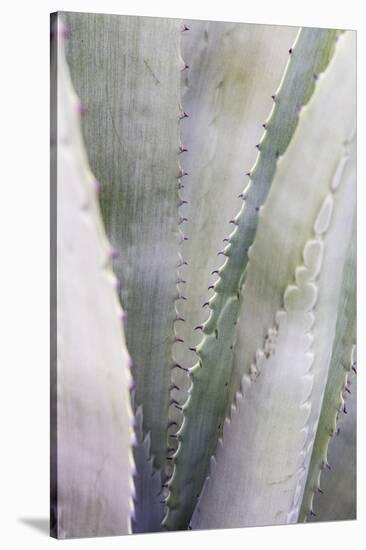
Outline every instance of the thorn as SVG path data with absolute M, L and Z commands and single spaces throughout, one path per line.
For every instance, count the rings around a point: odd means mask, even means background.
M 172 384 L 170 387 L 170 391 L 173 391 L 171 390 L 175 389 L 179 391 L 181 391 L 179 387 L 175 384 Z
M 178 224 L 179 225 L 183 223 L 184 222 L 188 222 L 188 219 L 185 217 L 181 218 L 181 219 Z
M 229 221 L 229 224 L 233 224 L 233 225 L 237 226 L 239 225 L 237 221 L 238 220 L 233 219 Z
M 260 208 L 261 207 L 257 207 L 255 208 L 256 212 L 259 212 Z
M 179 278 L 176 282 L 176 284 L 186 284 L 187 282 L 188 281 Z
M 318 74 L 314 74 L 313 77 L 315 81 L 317 81 L 319 77 L 319 75 Z
M 352 371 L 356 374 L 357 374 L 357 370 L 355 364 L 352 364 Z
M 173 457 L 168 457 L 170 456 L 166 457 L 166 459 L 172 461 L 173 459 Z M 161 503 L 165 503 L 165 501 L 160 501 Z
M 230 242 L 230 239 L 229 238 L 225 238 L 224 237 L 223 242 Z
M 197 351 L 197 348 L 195 347 L 189 347 L 189 350 L 195 352 Z
M 176 363 L 174 366 L 175 367 L 180 369 L 186 372 L 190 372 L 188 371 L 190 370 Z M 169 424 L 168 427 L 172 425 L 173 424 Z
M 302 106 L 297 105 L 296 108 L 297 113 L 300 113 L 302 109 Z
M 185 63 L 181 70 L 182 71 L 189 69 L 189 65 L 188 65 Z
M 240 193 L 238 196 L 238 198 L 240 198 L 244 200 L 244 196 L 243 193 Z
M 211 272 L 211 275 L 218 274 L 219 274 L 219 270 L 215 270 Z
M 179 147 L 179 152 L 181 153 L 188 152 L 188 149 L 186 148 L 182 145 Z
M 220 255 L 224 255 L 225 257 L 225 255 L 224 251 L 220 251 L 217 255 L 219 256 Z
M 210 290 L 215 288 L 215 285 L 210 285 L 207 290 Z
M 343 413 L 346 414 L 347 414 L 347 409 L 345 404 L 343 407 Z
M 181 120 L 185 118 L 187 118 L 190 116 L 185 112 L 183 111 L 180 116 L 179 119 Z
M 266 123 L 263 123 L 262 126 L 264 129 L 267 129 L 267 127 Z
M 80 100 L 81 99 L 78 99 L 77 106 L 77 111 L 79 114 L 84 115 L 87 111 L 87 107 L 82 104 Z
M 185 32 L 190 30 L 191 29 L 184 24 L 182 28 L 182 32 Z
M 324 492 L 319 486 L 317 490 L 320 494 L 324 494 Z
M 293 50 L 292 49 L 291 47 L 289 50 L 289 54 L 291 55 Z
M 336 432 L 336 435 L 339 436 L 340 434 L 340 428 L 339 426 Z
M 184 200 L 180 201 L 179 207 L 183 206 L 184 204 L 188 204 L 188 201 Z
M 181 170 L 180 169 L 179 178 L 181 178 L 188 175 L 189 174 L 185 171 Z
M 180 437 L 176 434 L 169 434 L 168 436 L 172 438 L 178 439 Z
M 208 301 L 206 302 L 202 305 L 202 309 L 203 308 L 207 306 L 209 306 L 209 302 Z
M 175 299 L 177 300 L 181 299 L 182 300 L 187 300 L 187 298 L 185 296 L 181 295 L 180 295 Z
M 167 427 L 169 428 L 170 427 L 174 426 L 178 427 L 178 424 L 174 421 L 170 421 L 172 422 L 169 422 Z
M 98 193 L 101 191 L 101 183 L 96 179 L 95 178 L 93 182 L 95 191 Z
M 175 408 L 176 408 L 181 411 L 183 411 L 183 407 L 180 405 L 176 403 L 174 403 Z
M 249 177 L 251 176 L 251 172 L 250 171 L 245 174 L 245 175 Z
M 327 462 L 326 461 L 325 466 L 329 471 L 331 471 L 331 467 L 329 463 Z
M 260 149 L 260 144 L 258 144 L 255 146 L 259 151 Z
M 183 260 L 184 261 L 182 261 L 176 266 L 179 268 L 184 266 L 188 266 L 188 262 L 187 262 Z
M 174 339 L 175 344 L 176 343 L 184 343 L 184 340 L 182 338 L 176 337 Z
M 345 386 L 345 391 L 350 394 L 351 394 L 351 391 L 348 386 Z
M 310 515 L 314 517 L 316 517 L 316 515 L 313 510 L 310 510 Z
M 117 258 L 119 255 L 118 251 L 111 245 L 110 246 L 109 254 L 111 258 Z
M 185 319 L 183 317 L 177 316 L 176 316 L 174 320 L 174 322 L 176 322 L 180 321 L 185 322 Z
M 194 330 L 202 330 L 203 332 L 203 325 L 199 325 L 195 327 Z
M 276 95 L 275 94 L 270 97 L 273 99 L 274 102 L 276 99 Z

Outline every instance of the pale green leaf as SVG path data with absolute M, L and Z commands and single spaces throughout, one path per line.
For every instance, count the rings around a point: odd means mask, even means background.
M 53 197 L 57 202 L 57 282 L 53 288 L 57 295 L 57 365 L 54 373 L 56 408 L 53 419 L 53 426 L 56 431 L 52 468 L 53 482 L 57 487 L 56 517 L 53 534 L 59 538 L 116 535 L 131 533 L 131 514 L 133 510 L 132 450 L 133 422 L 129 393 L 131 378 L 129 369 L 130 361 L 121 324 L 122 311 L 115 288 L 116 278 L 111 268 L 110 245 L 106 237 L 100 213 L 93 174 L 90 170 L 82 139 L 79 116 L 79 101 L 73 89 L 64 53 L 62 23 L 58 17 L 53 30 L 52 59 L 52 73 L 58 84 L 53 83 L 54 100 L 57 104 L 57 124 L 53 126 L 51 154 L 57 173 L 57 189 L 53 189 Z
M 193 528 L 241 527 L 296 522 L 308 466 L 309 450 L 312 446 L 324 391 L 334 336 L 338 300 L 341 284 L 342 267 L 346 256 L 355 201 L 353 176 L 347 173 L 338 186 L 334 185 L 334 174 L 344 154 L 344 143 L 351 139 L 355 125 L 355 105 L 354 34 L 350 32 L 340 39 L 335 55 L 326 72 L 320 76 L 314 96 L 300 117 L 299 124 L 286 152 L 280 160 L 266 203 L 260 210 L 257 234 L 249 255 L 250 259 L 241 298 L 235 355 L 236 378 L 242 378 L 241 392 L 236 398 L 236 405 L 224 428 L 223 439 L 217 449 L 211 472 L 191 523 Z

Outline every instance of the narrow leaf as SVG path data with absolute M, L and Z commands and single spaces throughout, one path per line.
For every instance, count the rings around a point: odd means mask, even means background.
M 142 17 L 69 13 L 67 18 L 70 34 L 68 57 L 76 87 L 87 110 L 83 118 L 83 128 L 93 170 L 103 183 L 101 194 L 101 207 L 108 235 L 116 252 L 113 266 L 121 282 L 121 300 L 127 314 L 125 325 L 127 343 L 132 357 L 135 388 L 135 407 L 143 405 L 143 440 L 149 433 L 154 467 L 160 471 L 161 484 L 164 480 L 167 450 L 167 432 L 171 379 L 171 370 L 175 363 L 173 359 L 178 291 L 177 285 L 181 235 L 179 225 L 180 207 L 179 180 L 180 170 L 179 163 L 180 91 L 181 59 L 179 51 L 181 32 L 179 20 Z M 146 480 L 147 473 L 142 469 L 138 474 Z M 139 449 L 138 468 L 143 468 Z M 150 472 L 150 463 L 145 466 Z
M 95 189 L 95 179 L 90 170 L 81 135 L 79 115 L 79 101 L 73 89 L 65 59 L 63 38 L 64 28 L 58 16 L 52 31 L 52 75 L 57 78 L 57 84 L 53 83 L 54 101 L 57 106 L 57 124 L 53 125 L 51 153 L 54 169 L 57 164 L 57 189 L 53 188 L 53 198 L 57 200 L 57 282 L 53 288 L 57 295 L 57 362 L 54 375 L 54 397 L 57 401 L 57 408 L 54 412 L 53 427 L 57 430 L 51 470 L 57 493 L 53 535 L 59 538 L 130 534 L 133 503 L 132 413 L 129 394 L 131 379 L 128 354 L 121 323 L 122 311 L 115 288 L 116 278 L 111 269 L 110 246 L 105 234 Z

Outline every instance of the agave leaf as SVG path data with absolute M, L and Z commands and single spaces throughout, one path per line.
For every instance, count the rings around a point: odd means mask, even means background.
M 161 495 L 161 477 L 159 472 L 154 468 L 150 448 L 151 447 L 150 434 L 144 436 L 142 427 L 143 423 L 143 409 L 141 405 L 137 407 L 135 418 L 135 430 L 137 443 L 135 449 L 134 455 L 136 468 L 135 485 L 135 506 L 134 515 L 132 521 L 132 527 L 133 533 L 144 533 L 160 531 L 161 520 L 163 515 L 164 507 Z
M 200 333 L 193 330 L 207 319 L 207 309 L 201 306 L 208 298 L 207 289 L 217 277 L 209 274 L 222 263 L 216 253 L 223 247 L 222 242 L 229 230 L 229 220 L 235 216 L 240 206 L 238 196 L 246 179 L 245 173 L 253 166 L 257 155 L 256 145 L 263 133 L 262 126 L 273 106 L 271 96 L 278 88 L 287 63 L 290 57 L 289 50 L 295 41 L 298 31 L 297 27 L 288 27 L 200 21 L 186 21 L 189 31 L 182 34 L 182 56 L 188 67 L 183 73 L 183 108 L 190 116 L 182 123 L 181 136 L 183 146 L 189 150 L 180 157 L 184 170 L 189 173 L 184 179 L 184 189 L 181 194 L 189 203 L 183 208 L 188 221 L 182 225 L 188 238 L 182 245 L 183 254 L 189 265 L 185 269 L 185 278 L 188 284 L 187 301 L 182 304 L 180 309 L 185 322 L 180 328 L 180 333 L 190 348 L 200 341 Z M 182 349 L 178 358 L 180 363 L 186 367 L 191 367 L 195 360 L 195 356 Z
M 349 389 L 351 374 L 351 353 L 356 337 L 356 255 L 355 222 L 351 239 L 348 256 L 344 266 L 342 287 L 338 306 L 337 325 L 327 383 L 322 404 L 322 408 L 313 449 L 299 520 L 304 522 L 310 514 L 312 518 L 316 508 L 316 520 L 345 519 L 355 516 L 355 483 L 356 479 L 355 456 L 355 441 L 356 413 L 355 398 L 353 394 L 345 406 L 345 398 Z M 339 436 L 332 439 L 337 433 L 337 425 L 341 411 L 347 411 L 347 417 L 341 420 Z M 326 465 L 331 466 L 336 475 L 326 475 L 327 470 Z M 355 159 L 351 157 L 348 162 L 351 161 L 355 171 Z M 317 506 L 313 507 L 313 502 L 316 497 Z M 319 497 L 314 496 L 318 493 Z
M 113 266 L 121 282 L 121 301 L 127 313 L 125 325 L 127 343 L 132 357 L 135 386 L 135 406 L 143 405 L 143 435 L 151 435 L 151 451 L 155 468 L 164 471 L 167 448 L 167 432 L 171 379 L 171 370 L 173 366 L 172 347 L 175 339 L 174 322 L 176 317 L 177 279 L 181 235 L 178 227 L 180 199 L 178 187 L 179 177 L 180 72 L 182 63 L 179 50 L 181 32 L 179 20 L 135 17 L 70 13 L 66 16 L 70 32 L 69 59 L 77 89 L 87 110 L 83 120 L 84 134 L 94 172 L 104 183 L 101 194 L 101 207 L 108 235 L 117 254 Z M 159 506 L 159 501 L 141 505 L 138 509 Z M 140 471 L 142 478 L 146 480 L 146 472 Z
M 116 278 L 111 269 L 110 245 L 106 237 L 99 209 L 94 177 L 89 167 L 82 139 L 79 116 L 79 101 L 73 89 L 64 53 L 62 22 L 57 19 L 53 28 L 52 73 L 57 79 L 57 84 L 53 83 L 54 101 L 57 105 L 57 124 L 53 125 L 51 153 L 57 173 L 57 187 L 52 190 L 53 201 L 57 201 L 57 280 L 53 284 L 53 291 L 57 293 L 57 366 L 54 375 L 57 397 L 57 410 L 52 420 L 57 439 L 51 469 L 57 489 L 53 535 L 59 538 L 126 534 L 131 532 L 131 514 L 133 507 L 132 411 L 129 394 L 131 379 L 128 354 L 121 322 L 122 311 L 115 288 Z
M 285 154 L 281 159 L 266 203 L 260 212 L 258 229 L 252 249 L 241 300 L 236 345 L 244 350 L 248 344 L 248 357 L 236 355 L 236 367 L 242 375 L 242 387 L 230 420 L 226 421 L 223 436 L 213 461 L 214 465 L 191 522 L 192 528 L 227 527 L 288 523 L 296 522 L 306 477 L 308 455 L 314 427 L 318 420 L 334 337 L 338 298 L 341 285 L 341 273 L 346 255 L 355 203 L 353 173 L 346 173 L 336 184 L 333 174 L 344 154 L 344 142 L 350 141 L 355 125 L 355 108 L 354 33 L 349 33 L 340 40 L 337 52 L 328 69 L 319 79 L 316 92 L 300 118 L 300 123 Z M 257 329 L 261 345 L 252 349 L 253 324 Z M 276 307 L 281 286 L 286 289 L 276 313 Z M 263 323 L 263 310 L 270 321 L 265 329 Z
M 339 421 L 339 434 L 335 440 L 330 443 L 327 453 L 327 460 L 331 466 L 331 470 L 326 469 L 322 472 L 321 479 L 321 489 L 324 494 L 318 492 L 314 497 L 314 502 L 313 506 L 316 511 L 316 516 L 309 517 L 309 521 L 335 521 L 356 519 L 357 482 L 356 469 L 356 384 L 356 380 L 352 381 L 348 380 L 348 384 L 352 391 L 352 395 L 344 398 L 347 405 L 347 415 L 341 415 L 343 416 Z
M 184 422 L 179 432 L 180 444 L 175 461 L 175 469 L 169 488 L 168 506 L 169 510 L 165 523 L 169 529 L 185 528 L 189 521 L 197 498 L 202 488 L 211 456 L 213 455 L 228 407 L 239 387 L 241 376 L 239 367 L 231 383 L 231 375 L 233 354 L 232 350 L 239 307 L 239 292 L 245 278 L 249 247 L 252 243 L 257 227 L 259 215 L 258 210 L 268 194 L 276 167 L 278 155 L 285 152 L 297 124 L 299 107 L 308 101 L 314 88 L 314 75 L 325 69 L 333 51 L 335 31 L 303 29 L 292 49 L 291 59 L 276 97 L 275 106 L 266 123 L 266 132 L 260 143 L 260 153 L 251 174 L 251 181 L 243 208 L 235 219 L 237 227 L 230 237 L 230 244 L 225 250 L 226 262 L 219 272 L 219 280 L 215 285 L 214 294 L 209 303 L 211 315 L 203 327 L 204 337 L 197 349 L 199 363 L 189 372 L 193 383 L 188 401 L 184 407 Z M 276 294 L 278 305 L 270 308 L 271 320 L 265 326 L 272 326 L 275 313 L 281 306 L 281 298 L 296 263 L 281 283 L 280 292 Z M 266 332 L 256 331 L 261 346 Z M 206 396 L 217 392 L 217 388 L 222 388 L 209 403 Z M 287 198 L 282 203 L 280 217 L 272 219 L 281 219 L 282 209 L 289 203 Z M 221 211 L 221 196 L 215 199 Z M 301 244 L 297 248 L 297 262 L 301 252 Z M 259 297 L 255 291 L 252 296 L 253 302 Z M 269 286 L 266 294 L 275 290 Z M 273 270 L 272 280 L 278 275 Z

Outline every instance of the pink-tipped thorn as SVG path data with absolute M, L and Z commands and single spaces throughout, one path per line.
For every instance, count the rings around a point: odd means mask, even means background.
M 174 322 L 179 322 L 177 321 L 185 322 L 185 319 L 184 318 L 180 316 L 176 316 Z
M 187 118 L 190 116 L 185 112 L 183 111 L 180 116 L 179 119 L 181 120 L 185 118 Z
M 181 71 L 183 71 L 189 69 L 189 65 L 188 65 L 185 63 L 183 67 L 182 66 Z
M 109 253 L 110 257 L 114 259 L 118 257 L 119 255 L 118 251 L 112 246 L 114 245 L 110 245 L 110 248 Z
M 77 104 L 77 112 L 82 115 L 86 113 L 87 111 L 87 107 L 82 104 L 80 100 L 81 99 L 78 99 Z
M 190 30 L 190 29 L 187 25 L 183 24 L 182 28 L 182 32 L 185 32 Z
M 185 148 L 182 144 L 179 149 L 180 154 L 181 153 L 188 152 L 188 150 L 189 149 Z

